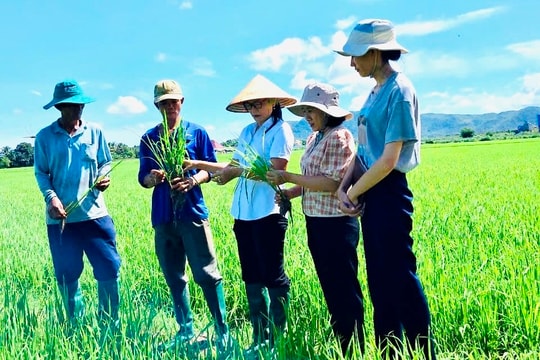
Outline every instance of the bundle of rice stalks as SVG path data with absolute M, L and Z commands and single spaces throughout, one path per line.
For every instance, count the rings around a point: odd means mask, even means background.
M 90 188 L 86 190 L 80 198 L 75 201 L 69 203 L 64 209 L 66 213 L 66 217 L 75 210 L 80 207 L 83 201 L 87 198 L 89 194 L 95 190 L 97 185 L 112 172 L 112 170 L 118 166 L 122 161 L 122 160 L 116 163 L 104 174 L 98 177 L 94 182 Z M 62 233 L 64 229 L 65 225 L 65 219 L 60 219 L 60 232 Z
M 162 109 L 162 130 L 158 141 L 153 141 L 147 138 L 143 140 L 151 152 L 160 170 L 164 171 L 167 182 L 171 185 L 171 180 L 177 177 L 184 177 L 184 173 L 183 166 L 184 160 L 189 158 L 187 147 L 185 130 L 181 122 L 172 133 L 169 133 L 166 112 Z M 185 194 L 178 191 L 170 191 L 173 207 L 173 211 L 176 219 L 177 212 L 181 209 L 185 201 Z
M 280 214 L 284 216 L 286 213 L 291 211 L 292 207 L 290 199 L 286 196 L 281 188 L 268 180 L 266 175 L 268 171 L 274 170 L 270 161 L 261 156 L 251 145 L 245 143 L 245 152 L 243 153 L 238 151 L 238 153 L 248 165 L 237 164 L 244 170 L 242 176 L 248 179 L 261 181 L 267 184 L 279 195 L 280 199 L 279 206 L 280 210 Z

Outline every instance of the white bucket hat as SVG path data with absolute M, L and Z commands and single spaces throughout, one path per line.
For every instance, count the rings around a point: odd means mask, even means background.
M 281 107 L 283 107 L 294 104 L 297 100 L 280 88 L 275 84 L 262 75 L 258 74 L 240 91 L 240 93 L 235 96 L 227 106 L 226 110 L 233 112 L 244 113 L 248 112 L 244 107 L 243 102 L 260 99 L 276 99 L 279 103 Z
M 339 94 L 333 86 L 322 83 L 311 83 L 305 87 L 301 101 L 293 105 L 286 107 L 295 115 L 302 117 L 304 116 L 303 107 L 312 107 L 318 109 L 331 116 L 340 118 L 343 117 L 347 120 L 352 118 L 352 113 L 340 107 L 339 106 Z
M 387 50 L 399 50 L 403 53 L 407 53 L 409 51 L 396 41 L 393 23 L 387 20 L 375 19 L 366 19 L 358 22 L 351 32 L 346 42 L 343 46 L 342 50 L 333 50 L 343 56 L 364 56 L 370 49 Z

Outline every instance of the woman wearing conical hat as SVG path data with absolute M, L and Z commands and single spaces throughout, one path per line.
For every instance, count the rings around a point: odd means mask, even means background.
M 283 333 L 286 328 L 286 312 L 289 301 L 290 281 L 284 270 L 284 246 L 288 220 L 274 201 L 275 190 L 267 183 L 260 181 L 244 171 L 250 165 L 243 154 L 254 151 L 272 164 L 272 168 L 285 171 L 292 151 L 294 140 L 292 129 L 282 118 L 282 108 L 297 103 L 295 99 L 262 75 L 256 75 L 233 99 L 226 108 L 230 112 L 249 113 L 255 121 L 243 129 L 239 137 L 237 150 L 230 163 L 209 163 L 198 161 L 187 161 L 188 168 L 199 168 L 214 173 L 212 179 L 220 185 L 226 184 L 234 178 L 238 178 L 233 197 L 231 213 L 234 218 L 234 231 L 237 243 L 243 279 L 245 285 L 253 331 L 253 342 L 245 353 L 246 357 L 255 356 L 261 351 L 270 350 L 274 344 L 275 336 Z

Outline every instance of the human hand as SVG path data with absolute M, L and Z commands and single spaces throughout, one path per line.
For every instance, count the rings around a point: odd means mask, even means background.
M 185 193 L 192 189 L 196 184 L 196 182 L 194 178 L 190 176 L 191 177 L 181 177 L 173 178 L 170 183 L 171 183 L 171 189 L 174 191 L 179 191 Z
M 149 187 L 157 186 L 165 181 L 165 172 L 162 170 L 152 169 L 150 173 L 145 177 L 145 184 Z
M 290 191 L 287 189 L 281 189 L 281 193 L 277 192 L 274 195 L 274 200 L 276 204 L 281 205 L 284 199 L 283 198 L 291 200 L 290 199 Z
M 285 175 L 283 175 L 287 172 L 283 170 L 271 170 L 266 173 L 266 177 L 269 182 L 275 185 L 280 185 L 286 182 L 285 177 Z
M 339 209 L 345 214 L 352 217 L 361 216 L 363 212 L 363 204 L 359 204 L 358 201 L 352 200 L 346 192 L 340 188 L 336 193 L 338 197 L 339 201 Z
M 224 185 L 226 184 L 235 177 L 235 172 L 239 170 L 237 169 L 239 168 L 228 166 L 216 172 L 215 172 L 212 177 L 212 181 L 216 182 L 219 185 Z
M 58 197 L 53 197 L 49 203 L 47 207 L 47 212 L 50 218 L 55 219 L 64 219 L 67 217 L 67 213 L 66 213 L 62 203 L 61 202 Z
M 104 177 L 100 179 L 96 182 L 95 187 L 97 189 L 102 192 L 106 190 L 109 186 L 111 181 L 109 177 Z
M 185 171 L 193 169 L 198 169 L 199 163 L 198 165 L 199 161 L 197 160 L 187 160 L 187 159 L 183 161 L 183 168 Z

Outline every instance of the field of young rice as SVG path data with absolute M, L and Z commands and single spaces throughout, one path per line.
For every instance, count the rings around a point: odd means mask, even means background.
M 439 359 L 539 359 L 540 352 L 540 139 L 518 141 L 484 142 L 423 146 L 422 164 L 408 176 L 415 196 L 414 237 L 420 277 L 423 282 L 432 313 L 434 334 L 437 341 Z M 117 228 L 119 250 L 123 260 L 121 271 L 121 331 L 116 335 L 98 328 L 96 316 L 96 285 L 88 262 L 81 280 L 86 302 L 86 317 L 76 329 L 66 323 L 54 278 L 44 222 L 44 204 L 35 181 L 32 168 L 0 169 L 0 245 L 2 270 L 0 274 L 0 359 L 114 359 L 181 358 L 180 354 L 156 352 L 157 345 L 172 336 L 177 330 L 172 314 L 170 297 L 153 251 L 153 233 L 149 219 L 151 190 L 141 188 L 137 182 L 138 160 L 128 160 L 121 163 L 112 174 L 113 183 L 106 193 L 106 201 Z M 277 359 L 339 359 L 337 342 L 332 337 L 326 309 L 306 243 L 304 223 L 298 199 L 293 201 L 293 223 L 289 229 L 286 250 L 287 271 L 292 280 L 292 296 L 287 337 L 278 343 Z M 215 183 L 203 185 L 223 277 L 231 329 L 241 348 L 250 343 L 250 327 L 229 209 L 234 183 L 220 188 Z M 367 289 L 362 246 L 359 246 L 360 266 L 359 276 L 365 296 L 367 337 L 366 359 L 376 359 L 371 318 L 372 310 Z M 211 331 L 210 318 L 201 290 L 191 281 L 190 286 L 196 329 L 201 332 Z M 295 152 L 290 169 L 298 170 L 300 152 Z M 212 358 L 213 353 L 200 353 L 199 358 Z M 353 351 L 351 359 L 361 359 L 360 355 Z

